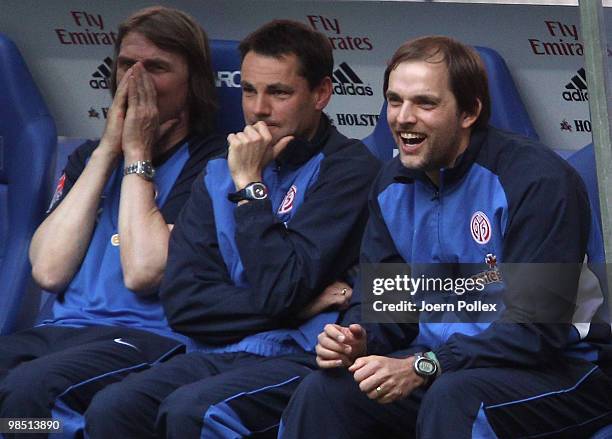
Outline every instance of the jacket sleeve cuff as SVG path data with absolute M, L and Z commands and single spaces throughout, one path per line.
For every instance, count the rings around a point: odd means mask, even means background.
M 444 345 L 432 350 L 436 356 L 440 364 L 441 369 L 442 373 L 448 372 L 457 369 L 458 364 L 453 355 L 451 348 L 445 345 Z
M 360 269 L 360 265 L 357 263 L 352 267 L 345 273 L 343 281 L 344 281 L 353 288 L 355 288 L 355 286 L 359 278 Z
M 236 223 L 240 224 L 252 222 L 259 216 L 263 213 L 270 215 L 272 211 L 271 203 L 269 199 L 262 200 L 251 200 L 248 202 L 236 207 L 234 212 Z

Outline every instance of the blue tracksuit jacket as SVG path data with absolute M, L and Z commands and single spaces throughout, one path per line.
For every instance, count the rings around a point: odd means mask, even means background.
M 312 142 L 295 142 L 264 170 L 263 179 L 269 190 L 269 199 L 261 201 L 252 201 L 238 207 L 227 200 L 227 194 L 235 190 L 225 156 L 211 160 L 194 184 L 192 195 L 180 216 L 171 237 L 168 262 L 160 293 L 169 323 L 175 330 L 191 337 L 198 343 L 197 349 L 212 352 L 248 352 L 260 355 L 275 355 L 313 349 L 318 335 L 325 323 L 337 321 L 337 312 L 325 312 L 306 322 L 298 322 L 293 316 L 333 281 L 339 279 L 357 262 L 361 237 L 367 218 L 367 193 L 380 165 L 361 142 L 343 137 L 324 116 Z
M 493 255 L 500 264 L 520 263 L 530 268 L 530 274 L 538 273 L 538 263 L 566 263 L 560 295 L 573 303 L 580 273 L 579 265 L 584 259 L 591 226 L 589 202 L 582 180 L 569 165 L 549 149 L 528 139 L 490 128 L 472 133 L 470 145 L 454 167 L 441 170 L 440 186 L 436 187 L 423 173 L 404 168 L 397 157 L 385 166 L 374 183 L 370 199 L 370 219 L 365 232 L 362 251 L 362 263 L 399 262 L 414 265 L 440 263 L 457 266 L 457 272 L 468 276 L 475 273 L 460 273 L 467 268 L 482 272 L 488 270 L 486 255 Z M 459 323 L 452 317 L 438 316 L 437 323 L 427 322 L 428 316 L 422 314 L 419 325 L 401 324 L 369 325 L 369 350 L 375 354 L 401 350 L 434 350 L 444 372 L 467 368 L 505 366 L 533 366 L 569 354 L 596 361 L 599 350 L 597 343 L 609 344 L 610 326 L 596 316 L 602 311 L 601 300 L 590 303 L 588 312 L 581 314 L 579 324 L 571 325 L 573 308 L 560 306 L 560 310 L 570 314 L 559 315 L 558 323 L 529 323 L 524 320 L 525 308 L 546 303 L 536 285 L 530 290 L 517 292 L 523 295 L 521 303 L 508 306 L 508 281 L 486 285 L 502 304 L 497 315 L 487 322 Z M 347 312 L 344 324 L 359 320 L 358 305 Z M 353 294 L 357 305 L 360 294 Z

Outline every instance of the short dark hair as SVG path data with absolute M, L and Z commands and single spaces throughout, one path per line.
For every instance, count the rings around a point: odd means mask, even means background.
M 285 55 L 294 54 L 300 62 L 299 74 L 306 79 L 311 90 L 320 84 L 325 77 L 331 77 L 334 63 L 331 44 L 326 36 L 310 28 L 303 23 L 291 20 L 273 20 L 254 31 L 241 41 L 239 48 L 242 62 L 248 53 L 252 51 L 260 55 L 273 57 L 278 59 Z
M 114 57 L 116 61 L 121 48 L 122 39 L 130 32 L 137 32 L 143 35 L 159 48 L 183 56 L 187 63 L 189 71 L 189 91 L 188 95 L 189 115 L 189 129 L 193 132 L 204 135 L 213 129 L 214 115 L 217 108 L 216 92 L 209 45 L 207 35 L 194 18 L 179 10 L 160 6 L 153 6 L 136 12 L 120 24 L 114 49 Z M 111 75 L 110 88 L 114 97 L 117 86 L 117 67 L 115 61 Z
M 417 60 L 435 63 L 444 62 L 448 68 L 450 89 L 456 99 L 459 111 L 474 114 L 478 107 L 478 99 L 482 106 L 480 114 L 473 128 L 483 128 L 487 126 L 490 113 L 490 101 L 487 76 L 482 60 L 474 49 L 451 38 L 443 36 L 426 36 L 407 41 L 398 48 L 388 63 L 384 76 L 383 92 L 386 96 L 390 73 L 400 64 L 407 61 Z

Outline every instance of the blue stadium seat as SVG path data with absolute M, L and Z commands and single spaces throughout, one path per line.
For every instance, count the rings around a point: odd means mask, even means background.
M 31 288 L 31 268 L 28 257 L 28 250 L 31 236 L 42 219 L 50 198 L 57 139 L 55 124 L 17 47 L 6 35 L 0 33 L 0 82 L 3 90 L 0 94 L 0 334 L 7 334 L 32 324 L 38 299 L 36 289 Z
M 587 246 L 587 257 L 589 268 L 596 277 L 599 284 L 599 288 L 604 296 L 605 304 L 603 312 L 606 313 L 601 317 L 606 321 L 611 321 L 607 314 L 607 303 L 610 298 L 609 294 L 607 278 L 605 270 L 606 254 L 605 256 L 599 196 L 598 184 L 596 170 L 595 157 L 593 144 L 589 144 L 576 152 L 567 158 L 568 163 L 577 170 L 584 182 L 588 193 L 592 213 L 591 218 L 591 231 Z
M 590 439 L 612 439 L 612 425 L 609 425 L 601 429 L 593 435 Z
M 601 224 L 601 214 L 599 202 L 599 194 L 595 158 L 594 145 L 591 143 L 570 155 L 567 160 L 578 172 L 581 176 L 589 193 L 590 200 L 596 216 Z
M 589 144 L 568 157 L 567 160 L 578 172 L 581 176 L 587 189 L 592 211 L 592 224 L 587 249 L 588 265 L 590 269 L 596 277 L 600 285 L 599 287 L 604 294 L 603 317 L 607 322 L 611 320 L 606 316 L 608 308 L 607 302 L 610 300 L 610 292 L 607 287 L 610 283 L 606 281 L 605 264 L 606 260 L 604 250 L 601 220 L 601 214 L 599 202 L 599 194 L 596 170 L 596 164 L 593 144 Z M 612 439 L 612 425 L 608 425 L 597 432 L 591 439 Z
M 488 75 L 491 101 L 491 116 L 489 122 L 492 126 L 505 130 L 521 134 L 538 140 L 538 136 L 535 130 L 519 94 L 510 72 L 505 62 L 499 53 L 492 49 L 479 46 L 475 47 L 482 59 Z M 384 161 L 388 160 L 393 157 L 393 152 L 395 144 L 388 127 L 386 112 L 386 100 L 383 104 L 377 124 L 371 134 L 362 140 L 373 154 Z
M 484 63 L 487 72 L 489 84 L 489 91 L 491 99 L 491 116 L 489 121 L 491 125 L 497 128 L 517 133 L 537 140 L 538 136 L 529 117 L 528 113 L 519 94 L 511 74 L 504 60 L 499 53 L 492 49 L 484 47 L 474 46 Z
M 380 111 L 379 117 L 373 131 L 366 137 L 362 139 L 362 141 L 370 151 L 373 154 L 382 161 L 385 162 L 393 157 L 396 146 L 388 125 L 387 116 L 387 102 L 385 98 Z
M 227 134 L 240 131 L 244 128 L 244 122 L 241 101 L 240 72 L 240 55 L 237 49 L 239 44 L 237 41 L 223 40 L 210 40 L 210 45 L 212 53 L 212 62 L 215 73 L 218 98 L 219 102 L 219 109 L 216 119 L 216 129 L 219 134 Z

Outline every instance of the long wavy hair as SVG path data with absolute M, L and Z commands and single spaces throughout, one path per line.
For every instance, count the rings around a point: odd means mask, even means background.
M 120 24 L 114 50 L 114 60 L 118 56 L 123 38 L 130 32 L 138 32 L 144 36 L 161 49 L 183 56 L 187 63 L 189 71 L 189 87 L 188 100 L 190 121 L 188 126 L 192 132 L 204 135 L 213 129 L 214 117 L 217 107 L 216 91 L 211 60 L 211 54 L 207 35 L 194 18 L 179 10 L 160 6 L 156 6 L 143 9 L 135 13 Z M 114 97 L 117 86 L 117 68 L 114 62 L 110 80 L 111 93 Z

